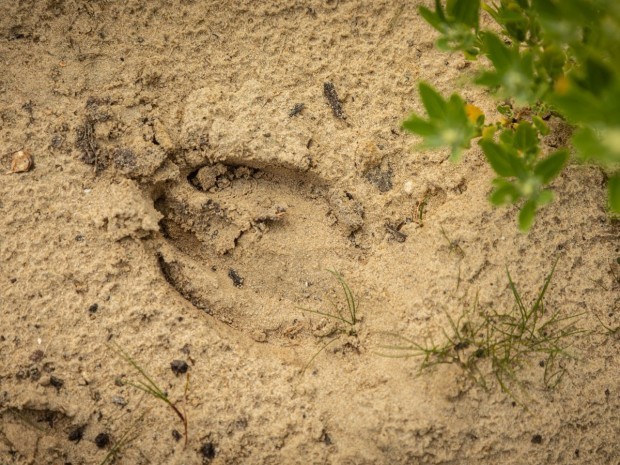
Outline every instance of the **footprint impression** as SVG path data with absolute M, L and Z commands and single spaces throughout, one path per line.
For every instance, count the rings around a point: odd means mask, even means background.
M 251 335 L 256 340 L 292 344 L 312 327 L 321 318 L 307 316 L 297 306 L 329 311 L 329 294 L 335 283 L 325 268 L 347 269 L 362 257 L 363 252 L 350 240 L 363 226 L 363 207 L 348 193 L 331 187 L 316 175 L 309 175 L 312 163 L 309 140 L 313 137 L 310 123 L 289 114 L 290 99 L 285 94 L 266 102 L 262 96 L 266 95 L 256 82 L 251 81 L 230 98 L 219 88 L 201 89 L 190 96 L 184 114 L 181 145 L 184 149 L 175 162 L 179 169 L 179 176 L 164 185 L 154 204 L 163 217 L 160 223 L 163 234 L 157 246 L 159 266 L 167 281 L 190 303 L 224 322 Z

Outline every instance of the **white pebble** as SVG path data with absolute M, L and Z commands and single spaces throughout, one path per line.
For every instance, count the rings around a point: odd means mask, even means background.
M 412 194 L 414 189 L 414 185 L 412 181 L 411 180 L 407 180 L 409 181 L 404 182 L 403 186 L 403 190 L 407 195 L 411 195 Z

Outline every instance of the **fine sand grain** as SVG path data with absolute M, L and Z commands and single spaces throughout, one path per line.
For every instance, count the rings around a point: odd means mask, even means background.
M 598 319 L 612 329 L 620 326 L 620 227 L 606 215 L 605 176 L 599 169 L 574 163 L 554 182 L 556 201 L 541 211 L 528 236 L 516 230 L 516 208 L 492 209 L 487 200 L 493 174 L 475 145 L 458 165 L 448 162 L 446 152 L 419 152 L 416 138 L 399 129 L 408 112 L 422 110 L 415 86 L 425 79 L 445 93 L 458 91 L 495 119 L 493 97 L 467 84 L 477 65 L 433 48 L 435 34 L 416 14 L 417 3 L 392 0 L 234 1 L 2 0 L 0 10 L 0 464 L 99 464 L 123 437 L 132 439 L 115 457 L 117 464 L 620 464 L 620 332 L 606 334 Z M 583 314 L 567 357 L 561 361 L 565 375 L 555 390 L 544 386 L 544 360 L 533 357 L 519 371 L 521 386 L 510 396 L 490 380 L 486 391 L 452 363 L 419 374 L 421 359 L 379 356 L 386 332 L 423 342 L 442 339 L 442 331 L 467 308 L 507 310 L 513 305 L 506 267 L 527 301 L 534 299 L 556 260 L 557 268 L 546 296 L 545 305 L 564 316 Z M 125 383 L 141 376 L 112 349 L 114 343 L 128 353 L 188 417 L 189 437 L 185 448 L 182 422 L 168 406 Z M 340 272 L 359 301 L 356 328 L 301 308 L 327 313 L 344 303 L 342 289 L 327 269 Z M 565 139 L 560 127 L 546 144 L 560 145 Z M 32 160 L 12 160 L 22 149 Z

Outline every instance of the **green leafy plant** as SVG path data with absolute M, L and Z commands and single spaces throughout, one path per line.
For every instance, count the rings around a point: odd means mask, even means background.
M 298 308 L 303 311 L 325 317 L 336 321 L 339 325 L 334 332 L 330 333 L 327 337 L 331 337 L 309 361 L 303 368 L 302 373 L 310 366 L 316 357 L 331 344 L 337 340 L 344 334 L 352 336 L 358 335 L 356 327 L 359 320 L 358 316 L 359 302 L 355 297 L 349 286 L 342 275 L 337 270 L 327 270 L 335 278 L 342 289 L 345 305 L 340 305 L 330 300 L 332 306 L 335 312 L 326 312 L 299 307 Z
M 468 59 L 485 56 L 492 67 L 480 72 L 475 82 L 507 100 L 498 104 L 497 111 L 501 117 L 493 124 L 486 124 L 482 111 L 456 94 L 446 100 L 428 84 L 420 83 L 419 92 L 427 114 L 426 118 L 413 114 L 403 124 L 404 129 L 423 137 L 425 147 L 449 146 L 452 160 L 457 160 L 473 139 L 477 138 L 486 158 L 497 175 L 490 198 L 493 205 L 520 204 L 519 226 L 524 232 L 530 229 L 537 210 L 551 201 L 554 195 L 545 187 L 561 172 L 569 157 L 569 150 L 563 148 L 550 154 L 544 154 L 540 146 L 540 139 L 550 132 L 546 120 L 553 115 L 562 118 L 573 127 L 572 145 L 582 159 L 602 166 L 609 173 L 608 190 L 610 211 L 620 214 L 620 114 L 617 110 L 617 103 L 620 99 L 620 3 L 613 0 L 502 0 L 487 2 L 476 0 L 435 0 L 435 9 L 420 7 L 420 15 L 441 34 L 437 44 L 440 49 L 463 52 Z M 480 18 L 485 13 L 500 27 L 500 34 L 480 28 Z
M 432 339 L 423 343 L 392 333 L 387 335 L 396 342 L 381 346 L 381 355 L 392 357 L 422 357 L 421 372 L 440 364 L 456 364 L 474 381 L 485 389 L 489 387 L 489 378 L 494 379 L 503 391 L 517 399 L 513 387 L 521 385 L 518 375 L 520 369 L 535 360 L 544 365 L 543 383 L 547 388 L 556 387 L 566 372 L 560 360 L 568 356 L 566 350 L 571 345 L 574 336 L 584 331 L 576 327 L 577 320 L 582 314 L 565 317 L 556 312 L 545 309 L 544 298 L 555 270 L 555 265 L 532 304 L 526 305 L 511 276 L 507 270 L 508 282 L 515 302 L 510 311 L 500 312 L 494 309 L 483 311 L 478 308 L 477 299 L 472 309 L 466 307 L 456 320 L 448 316 L 449 329 L 443 332 L 443 340 L 436 344 Z
M 171 401 L 166 392 L 161 389 L 138 363 L 128 354 L 116 345 L 110 348 L 115 352 L 137 371 L 141 378 L 136 381 L 123 381 L 123 383 L 142 391 L 156 399 L 160 400 L 169 406 L 172 411 L 176 414 L 182 423 L 184 428 L 185 446 L 187 446 L 188 436 L 188 424 L 186 414 L 181 412 L 176 403 Z M 189 386 L 189 373 L 186 380 L 184 396 L 186 397 Z

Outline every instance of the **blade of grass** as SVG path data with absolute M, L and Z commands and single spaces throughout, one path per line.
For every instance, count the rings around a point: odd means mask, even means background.
M 159 386 L 151 379 L 137 362 L 128 354 L 124 351 L 116 344 L 108 346 L 128 363 L 135 368 L 138 372 L 146 381 L 136 381 L 138 382 L 126 381 L 125 383 L 135 388 L 147 393 L 157 399 L 159 399 L 167 404 L 176 414 L 184 425 L 185 439 L 185 447 L 187 446 L 188 436 L 188 426 L 187 419 L 178 408 L 175 403 L 173 403 Z

